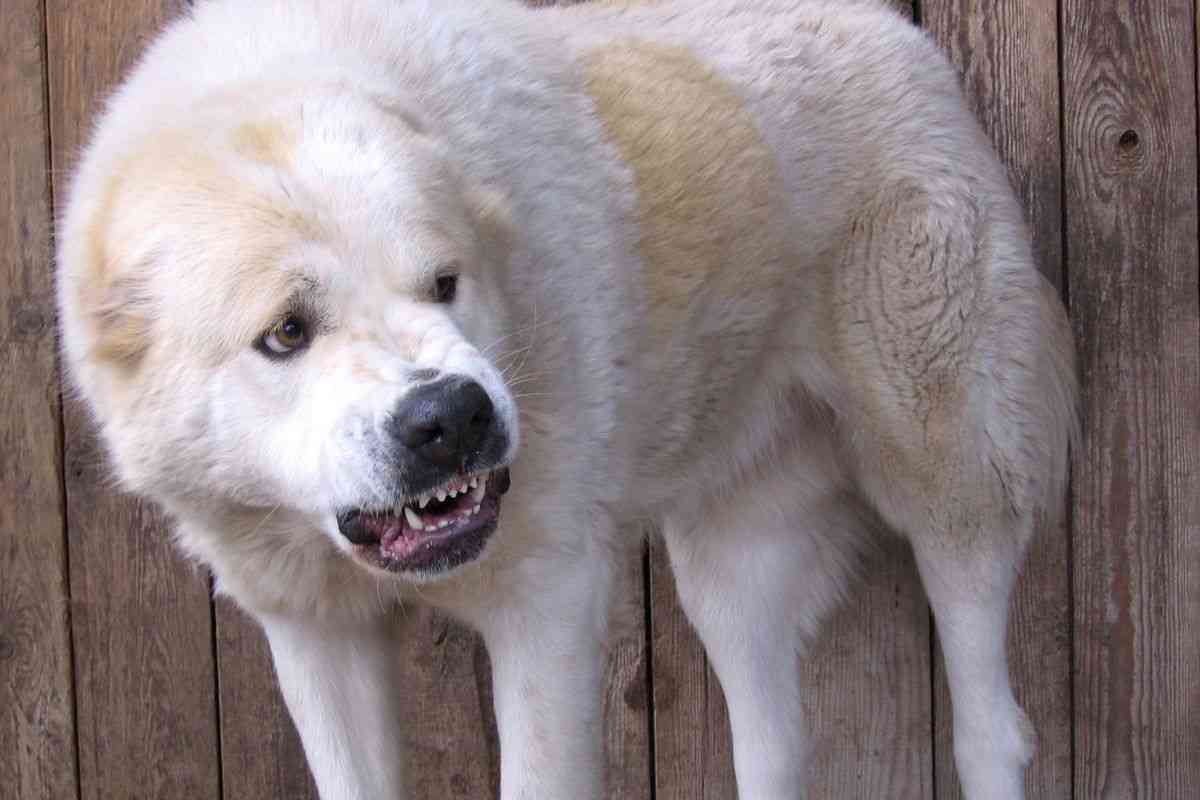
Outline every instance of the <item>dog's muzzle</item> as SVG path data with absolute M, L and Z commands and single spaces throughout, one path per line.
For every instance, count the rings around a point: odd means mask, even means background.
M 355 551 L 368 562 L 392 572 L 410 572 L 428 576 L 452 569 L 478 557 L 497 526 L 501 496 L 509 487 L 508 469 L 499 463 L 508 449 L 508 438 L 485 389 L 475 381 L 459 376 L 447 376 L 414 388 L 396 406 L 384 427 L 401 488 L 399 499 L 383 507 L 346 509 L 337 515 L 339 531 L 355 546 Z

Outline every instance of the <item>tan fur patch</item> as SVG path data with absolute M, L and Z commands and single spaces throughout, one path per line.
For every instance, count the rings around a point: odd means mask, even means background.
M 743 281 L 770 280 L 767 272 L 758 268 L 778 255 L 778 242 L 768 232 L 772 210 L 771 189 L 776 177 L 775 160 L 734 88 L 684 48 L 634 40 L 613 44 L 590 54 L 585 61 L 586 87 L 609 134 L 634 174 L 638 196 L 640 231 L 639 246 L 649 271 L 651 334 L 658 337 L 676 329 L 696 294 L 722 274 L 737 272 Z
M 275 167 L 286 167 L 290 162 L 297 143 L 296 132 L 277 120 L 263 120 L 242 124 L 233 134 L 234 148 L 242 155 L 253 160 Z
M 238 313 L 221 328 L 229 338 L 248 336 L 278 313 L 278 302 L 299 286 L 297 276 L 281 272 L 277 256 L 291 242 L 322 237 L 321 225 L 280 197 L 272 196 L 249 185 L 186 132 L 166 133 L 117 164 L 99 196 L 86 228 L 88 261 L 78 286 L 80 306 L 91 316 L 96 332 L 95 357 L 125 368 L 135 368 L 152 341 L 157 313 L 148 287 L 154 271 L 155 237 L 165 236 L 153 223 L 167 219 L 170 225 L 187 229 L 186 240 L 175 245 L 208 248 L 205 267 L 212 269 L 212 288 L 205 299 Z M 262 127 L 244 126 L 238 135 L 241 145 L 270 148 L 258 156 L 281 156 L 284 140 Z M 232 346 L 234 342 L 211 340 L 216 345 Z
M 93 353 L 99 360 L 127 367 L 133 367 L 150 344 L 149 320 L 145 318 L 145 311 L 133 298 L 141 295 L 137 283 L 120 274 L 114 261 L 119 257 L 109 242 L 123 189 L 134 167 L 132 161 L 126 161 L 108 178 L 87 227 L 87 260 L 84 273 L 78 287 L 80 307 L 88 311 L 96 327 L 97 337 Z

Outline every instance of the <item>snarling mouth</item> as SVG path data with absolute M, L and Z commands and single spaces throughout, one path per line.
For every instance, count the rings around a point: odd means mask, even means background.
M 508 469 L 502 468 L 493 471 L 452 478 L 440 486 L 387 509 L 353 509 L 337 515 L 340 532 L 355 545 L 355 551 L 373 565 L 394 572 L 436 573 L 446 571 L 477 558 L 497 525 L 501 496 L 509 487 Z

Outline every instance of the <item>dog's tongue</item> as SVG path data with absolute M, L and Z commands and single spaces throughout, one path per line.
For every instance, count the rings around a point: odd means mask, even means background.
M 403 522 L 399 517 L 392 515 L 370 515 L 363 518 L 363 526 L 381 542 L 386 542 L 399 536 L 403 529 Z

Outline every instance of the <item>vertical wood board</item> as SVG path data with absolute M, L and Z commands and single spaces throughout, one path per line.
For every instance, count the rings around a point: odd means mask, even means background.
M 1076 798 L 1193 798 L 1200 783 L 1200 493 L 1200 275 L 1197 268 L 1195 22 L 1193 3 L 1179 0 L 1064 0 L 1062 8 L 1066 228 L 1070 292 L 1084 380 L 1084 444 L 1076 455 L 1073 518 L 1075 759 Z
M 64 402 L 65 470 L 75 664 L 81 794 L 82 798 L 161 797 L 218 798 L 219 772 L 211 615 L 207 578 L 175 553 L 159 513 L 113 490 L 114 480 L 84 409 L 76 398 Z M 182 3 L 151 0 L 99 0 L 85 4 L 51 0 L 46 4 L 54 192 L 60 200 L 68 195 L 66 179 L 104 98 L 141 52 L 148 36 L 182 7 Z
M 44 6 L 40 0 L 12 0 L 0 14 L 0 167 L 0 373 L 0 543 L 0 799 L 55 800 L 77 797 L 74 723 L 63 507 L 61 485 L 60 414 L 55 350 L 54 295 L 51 268 L 51 197 L 48 167 L 48 123 L 45 96 Z

